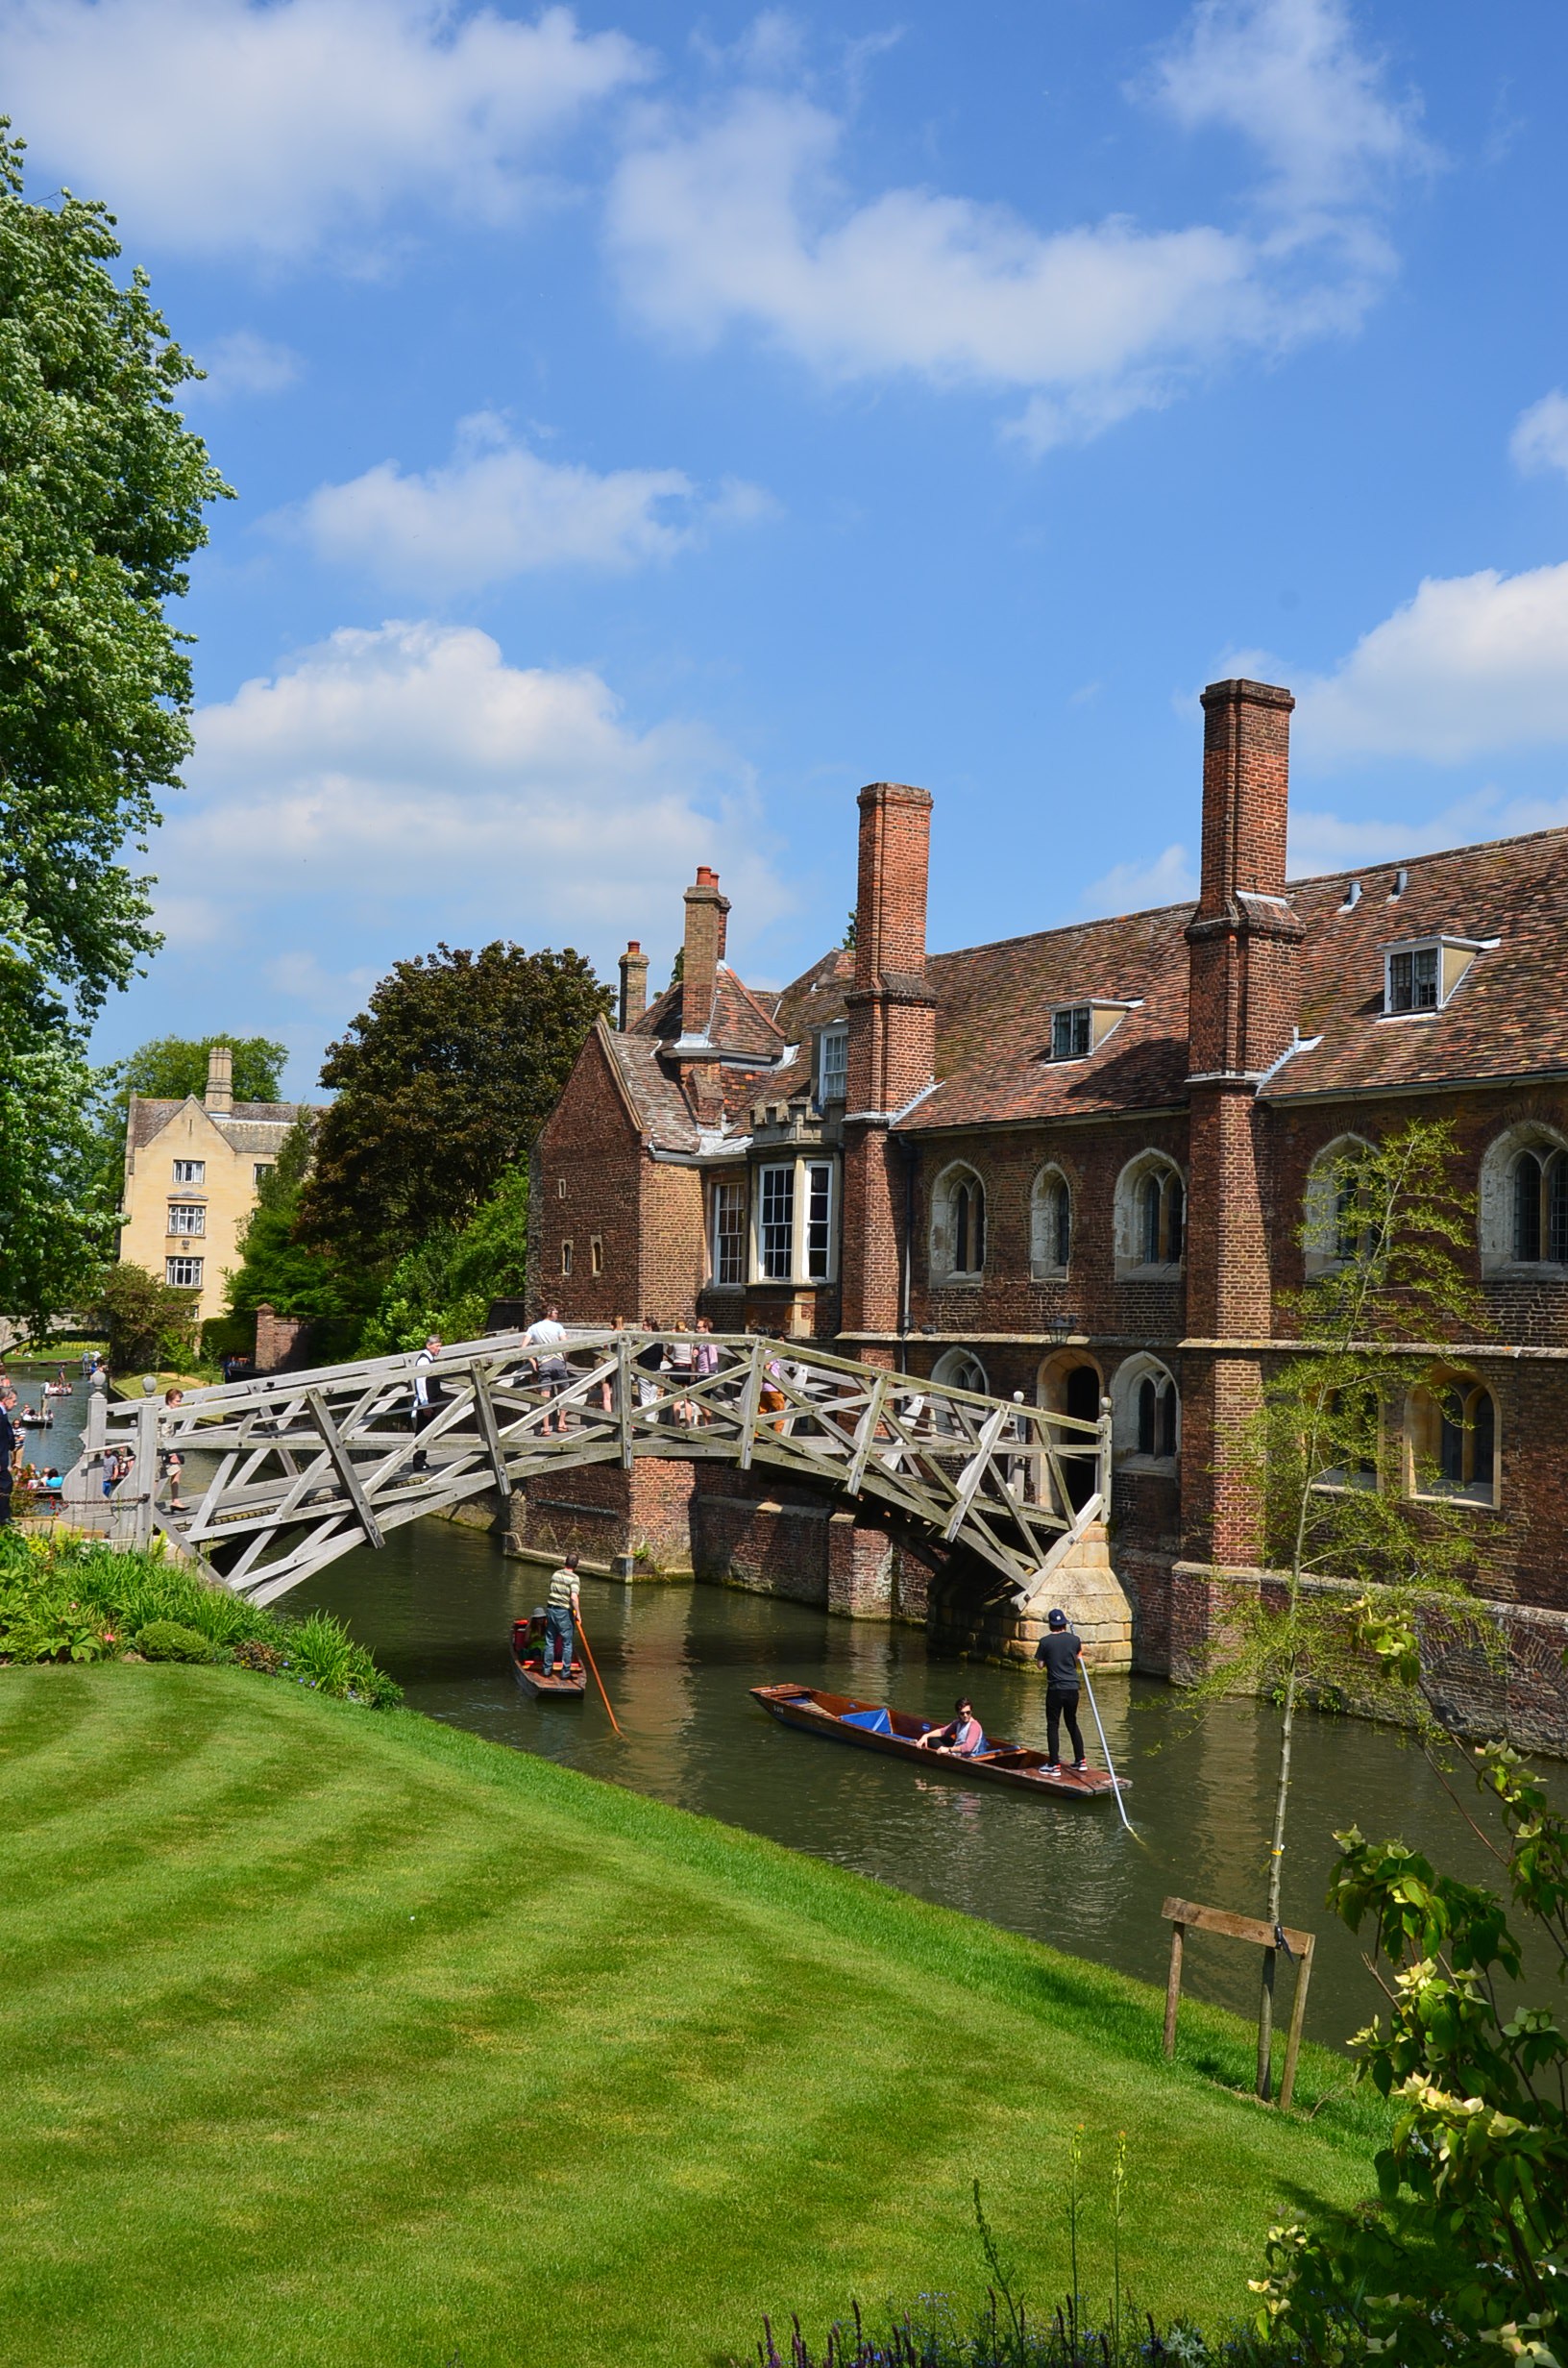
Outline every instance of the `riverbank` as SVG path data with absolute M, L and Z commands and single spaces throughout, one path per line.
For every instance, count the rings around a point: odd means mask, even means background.
M 1108 2257 L 1103 2188 L 1117 2131 L 1129 2134 L 1128 2269 L 1150 2306 L 1219 2320 L 1241 2309 L 1269 2223 L 1364 2192 L 1378 2125 L 1335 2057 L 1309 2050 L 1300 2094 L 1316 2115 L 1284 2122 L 1215 2082 L 1246 2083 L 1247 2033 L 1217 2010 L 1191 2009 L 1176 2066 L 1161 2060 L 1159 1998 L 1145 1986 L 729 1829 L 414 1716 L 344 1707 L 235 1670 L 117 1665 L 0 1672 L 0 1926 L 4 1947 L 7 2359 L 147 2368 L 221 2358 L 236 2367 L 586 2368 L 623 2359 L 674 2368 L 747 2355 L 759 2311 L 979 2285 L 968 2188 L 975 2174 L 1032 2293 L 1066 2282 L 1066 2160 L 1073 2128 L 1085 2128 L 1088 2282 Z

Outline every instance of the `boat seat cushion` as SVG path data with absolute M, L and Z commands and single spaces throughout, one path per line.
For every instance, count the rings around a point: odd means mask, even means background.
M 887 1708 L 880 1707 L 873 1710 L 845 1713 L 842 1723 L 852 1725 L 875 1734 L 889 1734 L 893 1732 L 891 1719 Z

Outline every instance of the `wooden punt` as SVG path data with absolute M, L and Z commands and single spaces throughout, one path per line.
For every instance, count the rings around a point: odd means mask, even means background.
M 574 1659 L 570 1677 L 544 1674 L 542 1623 L 519 1618 L 511 1626 L 511 1653 L 515 1677 L 526 1690 L 536 1696 L 580 1698 L 585 1692 L 586 1677 L 581 1662 Z M 541 1633 L 536 1636 L 534 1632 L 537 1623 Z
M 1077 1776 L 1066 1767 L 1049 1772 L 1043 1752 L 989 1738 L 986 1753 L 969 1760 L 921 1747 L 919 1739 L 940 1723 L 850 1697 L 798 1686 L 779 1685 L 750 1689 L 753 1698 L 785 1725 L 919 1764 L 927 1770 L 941 1770 L 1000 1783 L 1055 1799 L 1083 1800 L 1113 1796 L 1115 1787 L 1109 1773 L 1096 1767 Z

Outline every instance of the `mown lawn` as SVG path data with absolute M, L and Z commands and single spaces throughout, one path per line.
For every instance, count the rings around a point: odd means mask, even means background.
M 225 1669 L 113 1665 L 0 1671 L 0 2359 L 67 2368 L 309 2368 L 351 2361 L 380 2368 L 573 2368 L 615 2360 L 695 2368 L 748 2354 L 759 2312 L 797 2306 L 821 2322 L 849 2300 L 979 2287 L 971 2177 L 1037 2297 L 1066 2283 L 1066 2156 L 1076 2124 L 1098 2190 L 1118 2129 L 1130 2138 L 1128 2260 L 1141 2300 L 1214 2321 L 1239 2310 L 1269 2222 L 1364 2192 L 1376 2126 L 1329 2056 L 1310 2060 L 1302 2090 L 1317 2114 L 1282 2123 L 1211 2077 L 1245 2080 L 1246 2034 L 1222 2015 L 1192 2008 L 1184 2062 L 1159 2058 L 1160 2001 L 1138 1985 L 743 1835 L 418 1719 L 331 1704 L 278 1682 Z M 1108 2257 L 1100 2192 L 1085 2214 L 1090 2284 Z

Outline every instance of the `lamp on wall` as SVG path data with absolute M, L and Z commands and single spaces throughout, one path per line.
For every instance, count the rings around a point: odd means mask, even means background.
M 1063 1313 L 1046 1320 L 1045 1327 L 1046 1338 L 1053 1345 L 1060 1346 L 1069 1341 L 1081 1328 L 1078 1318 L 1070 1313 Z

